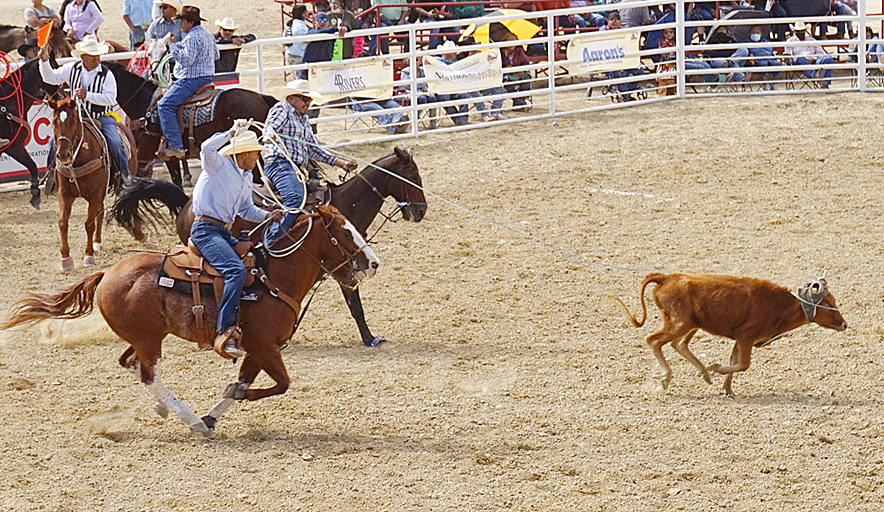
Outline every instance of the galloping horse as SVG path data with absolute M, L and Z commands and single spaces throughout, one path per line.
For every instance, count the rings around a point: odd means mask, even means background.
M 58 224 L 61 237 L 61 264 L 64 271 L 73 270 L 74 264 L 68 242 L 68 225 L 74 200 L 79 196 L 89 202 L 85 227 L 87 235 L 87 246 L 83 264 L 87 267 L 95 267 L 95 252 L 100 250 L 102 221 L 104 214 L 104 202 L 110 183 L 110 157 L 100 127 L 90 119 L 82 120 L 80 109 L 74 99 L 70 98 L 57 102 L 51 100 L 47 103 L 54 110 L 53 127 L 57 147 L 56 166 L 60 210 Z M 131 148 L 129 165 L 134 167 L 134 140 L 128 129 L 118 123 Z M 133 225 L 133 233 L 139 241 L 144 237 L 139 222 Z
M 131 125 L 138 147 L 138 176 L 150 176 L 162 134 L 158 119 L 149 112 L 158 99 L 159 85 L 130 72 L 123 66 L 112 63 L 106 63 L 115 77 L 118 89 L 117 100 L 121 107 L 133 121 Z M 270 108 L 277 102 L 275 98 L 244 89 L 235 88 L 220 91 L 214 120 L 194 127 L 193 134 L 195 147 L 190 149 L 197 153 L 203 141 L 214 133 L 227 130 L 233 125 L 233 120 L 239 118 L 253 119 L 261 122 L 265 121 Z M 180 187 L 183 185 L 179 160 L 172 158 L 165 162 L 173 182 Z
M 394 153 L 381 158 L 341 185 L 329 185 L 331 199 L 330 204 L 334 206 L 352 222 L 363 237 L 379 212 L 387 196 L 392 196 L 400 205 L 404 220 L 420 222 L 426 213 L 427 206 L 417 165 L 409 153 L 397 147 Z M 143 222 L 159 216 L 160 210 L 164 205 L 176 220 L 179 239 L 186 245 L 193 218 L 189 197 L 177 187 L 163 181 L 138 179 L 124 188 L 111 210 L 111 217 L 132 233 L 135 222 Z M 363 343 L 367 346 L 374 346 L 386 340 L 381 336 L 374 336 L 367 325 L 358 289 L 340 286 L 351 314 L 358 326 Z M 246 222 L 238 219 L 231 230 L 236 233 L 249 228 Z
M 242 348 L 247 352 L 240 369 L 238 382 L 227 387 L 223 400 L 201 419 L 166 388 L 161 379 L 159 363 L 163 339 L 170 333 L 192 341 L 196 338 L 191 295 L 161 287 L 157 284 L 165 255 L 160 253 L 137 253 L 104 270 L 96 272 L 56 294 L 34 294 L 18 302 L 0 328 L 6 329 L 19 324 L 34 324 L 49 318 L 76 318 L 89 314 L 96 303 L 110 328 L 130 345 L 119 359 L 123 367 L 139 372 L 140 381 L 146 385 L 159 401 L 158 412 L 165 416 L 170 409 L 195 432 L 211 435 L 217 420 L 234 400 L 255 400 L 284 393 L 290 382 L 280 351 L 293 332 L 302 300 L 312 285 L 316 274 L 323 270 L 342 280 L 357 280 L 374 274 L 379 261 L 353 226 L 332 207 L 320 206 L 316 213 L 302 216 L 291 230 L 274 245 L 272 249 L 284 251 L 292 240 L 304 239 L 299 248 L 280 258 L 269 258 L 264 269 L 267 288 L 258 301 L 241 303 Z M 263 389 L 248 389 L 262 369 L 276 382 L 275 386 Z M 215 317 L 208 310 L 217 311 L 216 300 L 205 297 L 208 320 Z

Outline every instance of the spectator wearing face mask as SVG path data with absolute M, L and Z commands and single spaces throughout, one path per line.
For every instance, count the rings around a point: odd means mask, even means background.
M 330 11 L 328 14 L 330 26 L 335 28 L 346 27 L 348 31 L 354 31 L 357 27 L 357 21 L 355 16 L 351 11 L 344 9 L 343 0 L 330 0 Z M 349 59 L 354 57 L 354 45 L 355 39 L 347 37 L 339 40 L 335 42 L 335 47 L 340 46 L 340 54 L 342 59 Z M 334 48 L 332 54 L 339 54 L 338 49 Z
M 759 67 L 778 66 L 781 64 L 774 56 L 772 48 L 768 47 L 759 47 L 757 48 L 749 48 L 749 66 Z M 770 42 L 767 38 L 763 37 L 761 26 L 755 25 L 750 28 L 749 38 L 743 42 L 759 43 L 760 42 Z M 760 73 L 762 80 L 777 79 L 780 77 L 780 72 L 773 72 L 761 71 Z M 777 90 L 777 83 L 763 83 L 763 90 Z

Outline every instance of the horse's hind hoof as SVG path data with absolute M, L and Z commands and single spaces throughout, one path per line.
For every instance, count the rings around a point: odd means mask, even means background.
M 84 267 L 91 268 L 96 266 L 96 261 L 94 256 L 92 255 L 86 255 L 83 262 L 84 266 Z
M 31 198 L 30 199 L 30 205 L 36 209 L 40 210 L 41 200 L 40 193 L 39 189 L 36 189 L 37 194 L 32 194 Z
M 165 404 L 159 403 L 155 406 L 155 411 L 164 419 L 168 417 L 169 413 L 170 412 L 168 407 Z
M 199 433 L 205 437 L 212 437 L 213 430 L 208 427 L 201 419 L 198 423 L 192 424 L 190 426 L 191 431 L 195 433 Z
M 192 188 L 193 186 L 191 181 L 189 180 L 185 180 L 183 183 L 183 187 Z
M 376 347 L 382 344 L 387 342 L 387 340 L 382 336 L 375 336 L 373 339 L 369 340 L 364 340 L 364 345 L 370 347 Z
M 66 272 L 70 271 L 74 269 L 74 261 L 72 257 L 63 257 L 62 256 L 61 261 L 62 271 Z

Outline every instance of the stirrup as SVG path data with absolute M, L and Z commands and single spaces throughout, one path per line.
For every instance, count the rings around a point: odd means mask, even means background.
M 217 334 L 214 344 L 214 350 L 225 359 L 233 359 L 242 357 L 246 354 L 240 347 L 240 342 L 242 335 L 242 331 L 240 327 L 236 326 L 232 326 L 222 333 Z

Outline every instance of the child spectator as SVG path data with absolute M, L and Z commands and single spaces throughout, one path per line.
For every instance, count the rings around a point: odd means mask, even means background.
M 775 58 L 771 47 L 763 47 L 761 48 L 749 48 L 750 60 L 750 64 L 755 67 L 780 66 L 780 61 Z M 764 42 L 771 42 L 762 35 L 762 28 L 757 25 L 750 27 L 749 38 L 743 42 L 749 42 L 753 43 Z M 773 72 L 761 71 L 761 78 L 766 82 L 770 79 L 776 79 L 780 77 L 780 72 Z M 777 90 L 777 83 L 763 83 L 763 90 Z
M 306 23 L 307 8 L 304 4 L 293 7 L 292 13 L 293 21 L 284 29 L 283 37 L 302 36 L 307 34 L 309 29 Z M 286 51 L 286 65 L 296 65 L 302 63 L 307 42 L 296 42 L 289 45 Z

